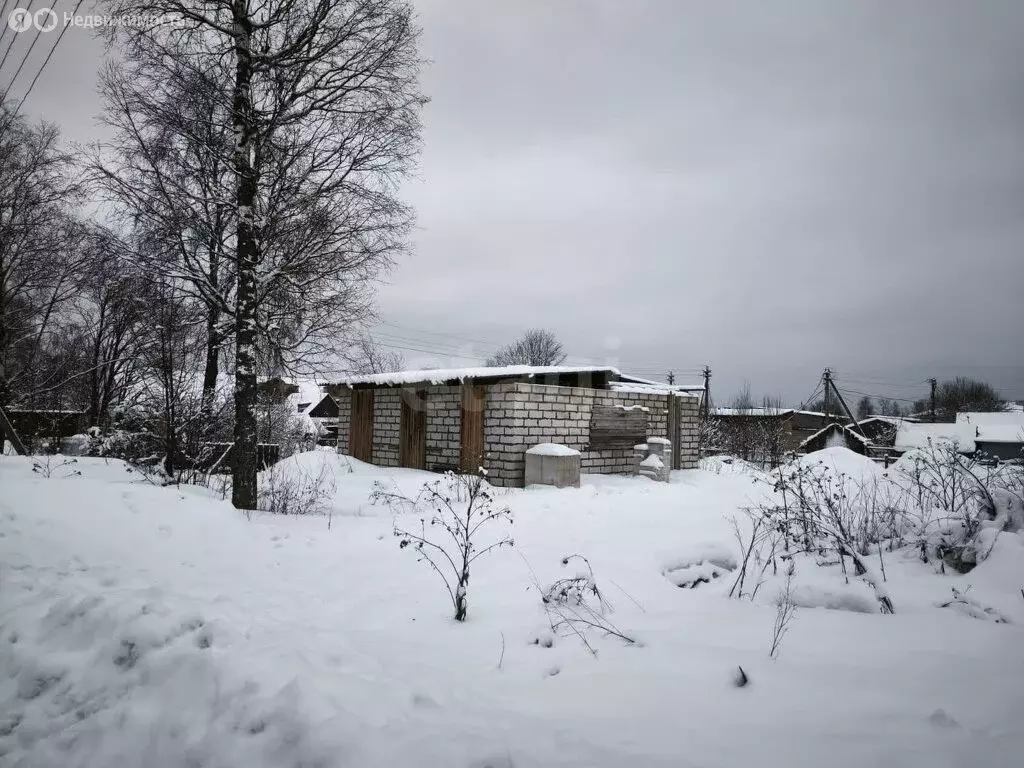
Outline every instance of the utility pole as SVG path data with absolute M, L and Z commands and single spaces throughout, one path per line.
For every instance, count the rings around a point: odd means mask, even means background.
M 711 371 L 710 367 L 706 365 L 703 372 L 704 388 L 704 396 L 702 405 L 704 413 L 703 414 L 706 419 L 708 417 L 710 410 L 710 404 L 711 392 L 710 387 Z
M 669 371 L 667 377 L 667 381 L 669 385 L 673 385 L 675 380 L 674 372 L 673 371 Z
M 826 424 L 829 420 L 829 397 L 831 382 L 831 372 L 830 368 L 826 368 L 823 373 L 822 381 L 823 383 L 823 402 L 824 420 Z
M 936 420 L 936 395 L 937 379 L 933 377 L 928 379 L 930 386 L 930 420 L 933 424 Z
M 856 431 L 866 438 L 867 436 L 857 419 L 854 416 L 842 395 L 836 386 L 832 377 L 830 369 L 826 368 L 824 373 L 824 377 L 826 393 L 826 403 L 827 401 L 828 389 L 831 388 L 837 400 Z

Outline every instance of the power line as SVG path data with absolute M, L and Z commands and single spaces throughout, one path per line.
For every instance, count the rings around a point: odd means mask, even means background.
M 42 73 L 50 61 L 56 49 L 70 25 L 65 24 L 38 71 L 15 109 L 15 113 L 19 112 L 22 106 L 28 97 Z M 78 1 L 72 13 L 72 17 L 76 16 L 83 0 Z
M 1 70 L 9 55 L 15 43 L 18 38 L 18 33 L 12 29 L 12 38 L 3 56 L 0 60 L 0 70 Z M 35 0 L 30 0 L 27 8 L 25 13 L 30 13 Z M 9 24 L 4 27 L 4 32 L 6 32 Z M 6 92 L 3 97 L 6 98 Z M 2 103 L 1 99 L 0 103 Z M 13 86 L 13 79 L 12 84 Z M 38 36 L 38 30 L 37 33 Z
M 4 36 L 8 33 L 9 29 L 13 34 L 13 29 L 9 23 L 0 27 L 0 43 L 2 43 Z M 1 12 L 4 19 L 9 18 L 9 14 L 6 10 L 7 2 L 9 0 L 4 0 L 3 5 L 3 9 Z
M 842 387 L 837 387 L 838 391 L 848 394 L 854 394 L 873 398 L 881 400 L 884 399 L 893 401 L 913 404 L 926 399 L 924 398 L 919 398 L 914 400 L 903 398 L 890 397 L 882 395 L 874 394 Z
M 820 381 L 815 389 L 807 398 L 800 402 L 798 409 L 802 409 L 807 405 L 813 403 L 815 397 L 821 392 L 822 386 Z
M 40 38 L 42 33 L 41 28 L 37 28 L 36 33 L 30 45 L 13 76 L 10 83 L 0 98 L 0 103 L 5 102 L 9 94 L 36 44 Z
M 468 357 L 480 357 L 479 350 L 467 349 L 465 345 L 454 344 L 448 341 L 418 338 L 407 333 L 396 333 L 388 331 L 376 331 L 371 334 L 378 345 L 393 349 Z M 659 362 L 622 359 L 613 354 L 607 356 L 615 359 L 616 363 L 629 366 L 632 373 L 639 375 L 664 376 L 666 370 L 671 369 L 680 375 L 697 377 L 702 373 L 699 369 L 687 369 Z M 424 334 L 443 339 L 448 339 L 478 345 L 487 353 L 491 353 L 501 348 L 502 344 L 450 334 L 408 328 L 394 323 L 381 322 L 382 325 L 418 334 Z M 579 355 L 570 355 L 578 359 L 594 359 Z

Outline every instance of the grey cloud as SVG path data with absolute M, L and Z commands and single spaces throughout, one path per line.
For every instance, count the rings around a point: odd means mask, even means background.
M 910 397 L 924 377 L 971 373 L 991 379 L 1009 395 L 1024 398 L 1024 346 L 1021 341 L 1024 264 L 1024 5 L 1014 0 L 938 0 L 834 2 L 681 2 L 677 0 L 519 0 L 513 3 L 416 0 L 424 32 L 424 90 L 434 99 L 425 112 L 425 149 L 419 175 L 404 188 L 419 216 L 412 255 L 396 267 L 380 291 L 380 308 L 396 346 L 431 348 L 445 361 L 486 355 L 491 347 L 459 341 L 468 338 L 500 343 L 533 324 L 556 329 L 574 356 L 653 373 L 669 366 L 686 372 L 711 363 L 717 392 L 727 396 L 748 378 L 756 392 L 806 397 L 826 364 L 852 379 L 873 379 L 873 392 Z M 61 123 L 76 140 L 96 136 L 93 86 L 102 47 L 72 29 L 27 109 Z M 409 349 L 409 362 L 430 360 L 431 354 Z

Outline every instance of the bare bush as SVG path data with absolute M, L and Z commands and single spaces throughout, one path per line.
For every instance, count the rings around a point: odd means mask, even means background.
M 881 576 L 876 574 L 868 559 L 871 548 L 875 548 L 882 560 L 882 549 L 879 545 L 878 533 L 882 528 L 876 518 L 880 507 L 862 504 L 861 486 L 843 473 L 832 473 L 822 463 L 812 464 L 798 462 L 782 468 L 771 477 L 777 498 L 763 502 L 751 511 L 755 521 L 760 520 L 764 530 L 775 532 L 782 541 L 781 551 L 784 558 L 791 557 L 791 546 L 822 557 L 835 556 L 848 581 L 847 558 L 852 562 L 854 574 L 872 587 L 882 613 L 894 613 L 893 603 L 884 586 L 884 562 Z M 750 564 L 751 552 L 763 552 L 766 544 L 772 547 L 767 557 L 760 556 L 762 572 L 769 562 L 774 563 L 779 541 L 765 533 L 758 541 L 751 541 L 737 577 L 737 583 L 742 584 Z
M 541 599 L 546 611 L 552 632 L 561 636 L 576 636 L 595 657 L 598 653 L 587 637 L 589 631 L 595 630 L 606 636 L 618 637 L 630 645 L 637 641 L 623 632 L 609 620 L 607 615 L 613 611 L 612 606 L 604 597 L 599 589 L 589 560 L 581 554 L 571 554 L 562 559 L 562 567 L 581 562 L 585 569 L 570 577 L 559 579 L 543 590 Z
M 729 591 L 729 597 L 741 598 L 745 596 L 744 590 L 748 573 L 752 575 L 756 572 L 757 582 L 754 587 L 746 596 L 753 600 L 763 580 L 763 577 L 769 562 L 774 563 L 774 556 L 778 545 L 777 528 L 767 524 L 766 518 L 752 510 L 744 510 L 750 521 L 750 534 L 744 534 L 737 519 L 733 518 L 731 522 L 740 552 L 740 562 L 735 579 Z
M 53 473 L 71 466 L 77 463 L 76 459 L 63 457 L 49 454 L 36 457 L 33 461 L 32 468 L 32 472 L 50 480 L 53 475 Z M 61 474 L 61 477 L 68 477 L 74 475 L 81 475 L 81 472 L 77 470 L 67 470 Z
M 506 532 L 486 541 L 487 533 L 499 524 L 513 522 L 510 508 L 506 506 L 496 507 L 490 486 L 482 475 L 459 475 L 448 471 L 442 479 L 424 483 L 416 497 L 410 498 L 378 484 L 371 496 L 372 501 L 385 503 L 396 513 L 420 513 L 419 530 L 403 528 L 396 519 L 394 531 L 401 548 L 411 547 L 421 562 L 427 563 L 442 580 L 452 604 L 456 621 L 465 621 L 468 614 L 468 588 L 471 566 L 480 557 L 503 546 L 514 546 L 513 540 Z
M 783 638 L 787 634 L 797 608 L 793 598 L 793 580 L 795 573 L 795 563 L 790 560 L 786 575 L 785 582 L 776 599 L 777 610 L 773 630 L 773 637 L 770 652 L 770 658 L 777 658 Z
M 336 486 L 333 473 L 326 462 L 322 462 L 318 471 L 308 471 L 290 462 L 286 465 L 275 464 L 263 472 L 260 481 L 258 501 L 258 510 L 281 515 L 318 515 L 327 513 L 336 490 Z
M 1003 495 L 1016 481 L 1014 471 L 988 472 L 975 458 L 962 455 L 954 442 L 929 440 L 926 446 L 904 457 L 899 466 L 898 479 L 907 487 L 910 498 L 916 505 L 917 521 L 915 539 L 922 560 L 927 562 L 934 558 L 960 572 L 968 572 L 979 562 L 978 537 L 983 527 L 989 527 L 997 521 L 1000 528 L 1011 524 L 1010 515 L 1015 504 Z

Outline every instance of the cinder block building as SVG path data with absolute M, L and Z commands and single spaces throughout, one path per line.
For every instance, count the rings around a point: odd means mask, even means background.
M 698 411 L 703 388 L 672 386 L 623 374 L 613 367 L 513 366 L 408 371 L 353 377 L 323 386 L 338 404 L 338 452 L 381 466 L 474 472 L 483 467 L 494 485 L 520 487 L 524 484 L 525 451 L 538 443 L 560 443 L 580 451 L 582 472 L 630 475 L 634 470 L 634 446 L 654 436 L 670 439 L 673 469 L 696 468 L 698 459 Z

